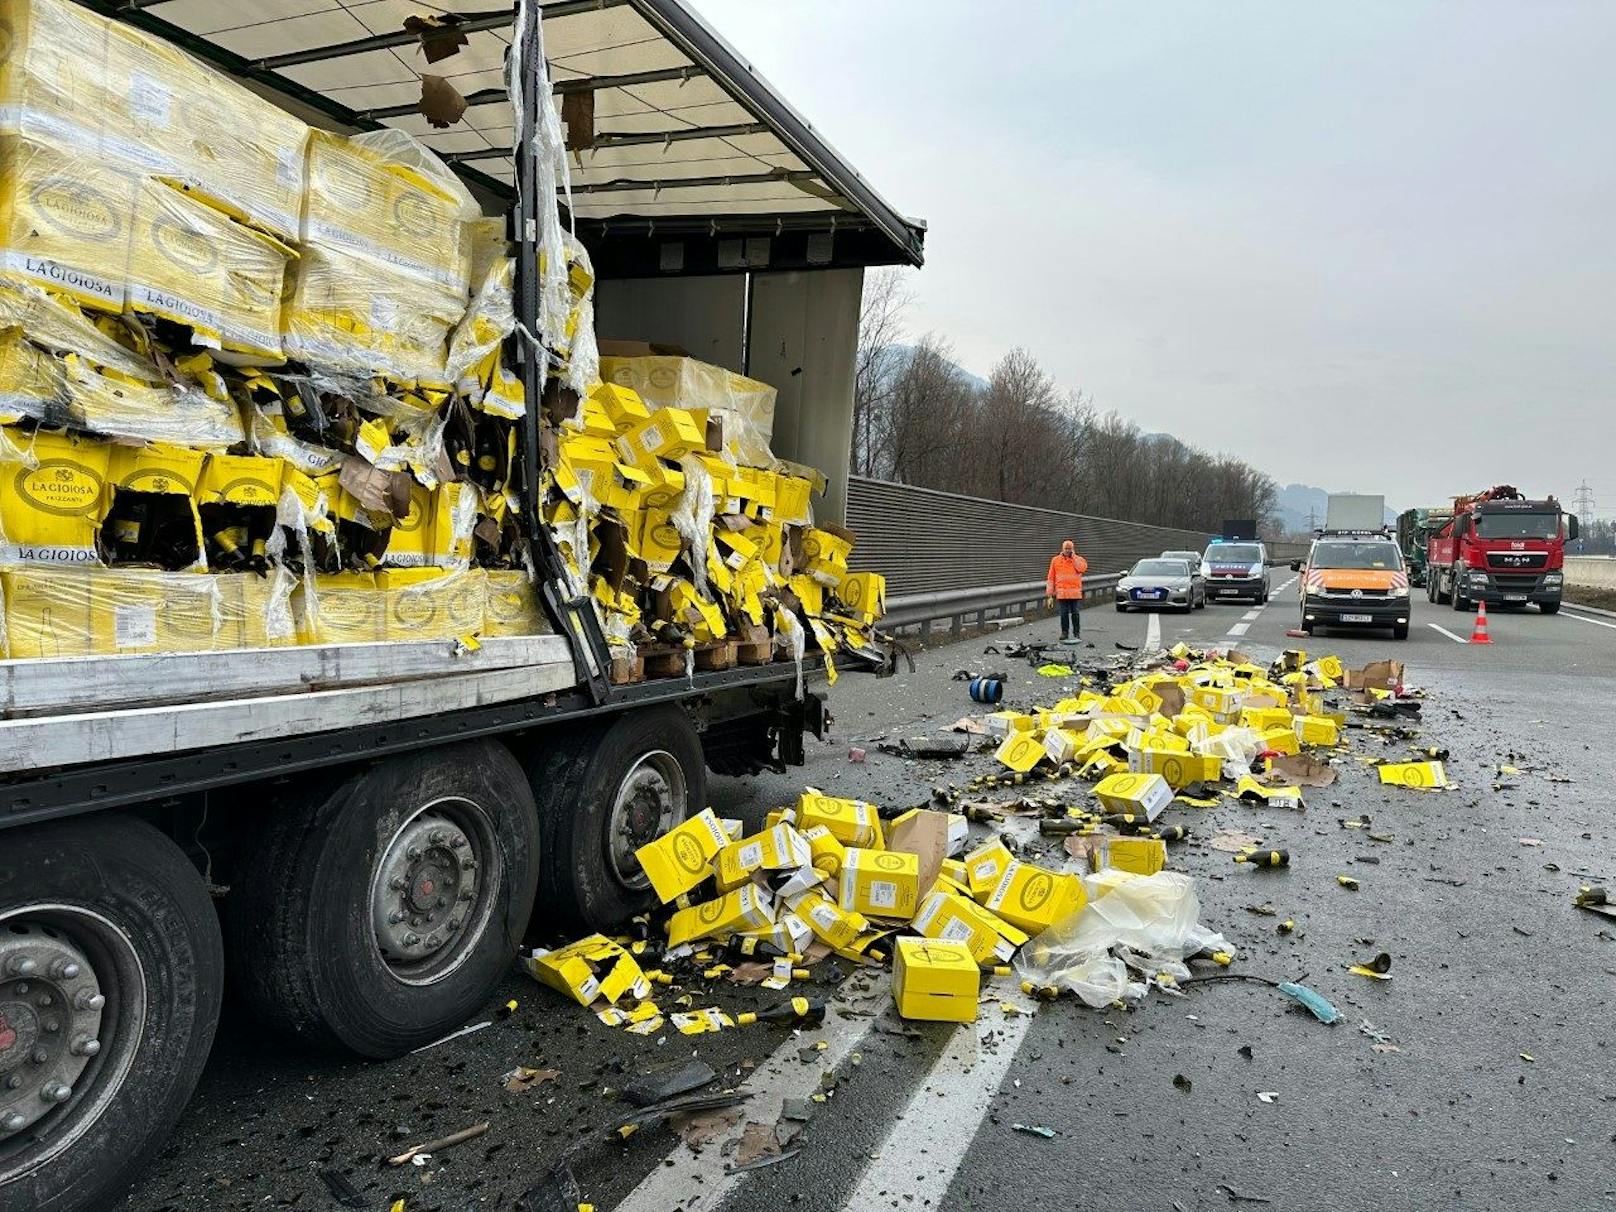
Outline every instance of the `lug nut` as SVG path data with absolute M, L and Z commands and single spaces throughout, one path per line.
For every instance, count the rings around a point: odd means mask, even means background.
M 105 997 L 92 989 L 82 989 L 76 995 L 74 1001 L 75 1008 L 81 1010 L 100 1011 L 105 1005 Z
M 448 902 L 446 897 L 441 896 L 435 899 L 435 908 L 443 908 L 447 906 Z
M 52 1103 L 63 1103 L 72 1096 L 72 1088 L 62 1083 L 50 1083 L 41 1089 L 41 1096 L 44 1101 Z
M 464 857 L 460 861 L 461 869 L 465 871 L 471 871 L 475 869 L 476 865 L 476 860 L 469 855 Z
M 18 1074 L 12 1074 L 6 1080 L 5 1086 L 9 1090 L 15 1090 L 20 1088 L 23 1083 L 22 1077 Z
M 92 1057 L 98 1054 L 101 1046 L 98 1040 L 86 1035 L 81 1035 L 75 1038 L 71 1046 L 72 1053 L 79 1056 Z
M 32 977 L 38 970 L 38 965 L 36 961 L 26 955 L 16 955 L 7 963 L 7 974 L 18 977 Z
M 436 932 L 427 936 L 425 940 L 426 945 L 430 948 L 435 948 L 439 946 L 442 940 Z
M 13 1112 L 5 1117 L 2 1125 L 8 1132 L 15 1132 L 21 1130 L 26 1124 L 26 1119 L 19 1113 Z
M 44 1047 L 35 1047 L 30 1054 L 30 1060 L 33 1064 L 42 1065 L 46 1063 L 50 1058 L 49 1052 Z
M 60 1029 L 60 1023 L 58 1019 L 54 1018 L 43 1019 L 41 1026 L 44 1032 L 53 1034 Z
M 389 924 L 396 925 L 402 923 L 405 919 L 405 915 L 402 911 L 397 910 L 390 912 L 387 919 Z
M 406 849 L 406 857 L 412 861 L 418 861 L 422 856 L 422 852 L 419 846 L 411 845 Z
M 468 889 L 460 893 L 458 897 L 459 902 L 468 903 L 474 899 L 474 895 L 472 891 Z
M 53 999 L 49 993 L 43 993 L 36 998 L 36 1003 L 40 1008 L 50 1007 L 53 1003 Z
M 75 979 L 81 974 L 82 970 L 80 965 L 70 960 L 63 958 L 53 962 L 50 971 L 52 977 L 58 980 L 68 980 Z
M 410 918 L 410 924 L 418 929 L 422 927 L 426 924 L 426 917 L 417 915 Z
M 431 844 L 437 846 L 443 845 L 447 839 L 448 834 L 442 829 L 432 829 L 428 835 L 428 839 Z
M 419 935 L 412 932 L 405 934 L 404 941 L 405 946 L 415 946 L 419 944 L 421 940 Z
M 14 992 L 18 996 L 23 996 L 28 993 L 30 987 L 26 982 L 20 981 L 15 984 Z
M 390 889 L 396 891 L 403 891 L 406 887 L 406 881 L 401 877 L 394 877 L 389 884 Z
M 450 845 L 452 849 L 462 849 L 466 847 L 467 841 L 465 837 L 461 836 L 456 836 L 451 840 Z

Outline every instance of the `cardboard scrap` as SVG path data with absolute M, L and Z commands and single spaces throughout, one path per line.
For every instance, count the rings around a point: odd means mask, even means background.
M 1285 784 L 1313 787 L 1326 787 L 1332 785 L 1338 777 L 1336 770 L 1329 764 L 1304 754 L 1285 755 L 1281 754 L 1271 758 L 1270 775 Z

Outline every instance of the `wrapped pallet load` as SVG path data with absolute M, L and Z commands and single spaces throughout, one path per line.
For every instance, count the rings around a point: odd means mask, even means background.
M 504 217 L 486 217 L 453 170 L 414 137 L 392 128 L 352 136 L 317 130 L 161 40 L 66 0 L 0 0 L 0 22 L 11 39 L 0 68 L 0 562 L 9 657 L 23 659 L 255 647 L 521 636 L 550 630 L 534 582 L 547 557 L 527 520 L 524 426 L 539 426 L 541 517 L 574 596 L 592 603 L 621 680 L 802 656 L 812 649 L 869 656 L 884 592 L 879 576 L 848 572 L 849 534 L 813 522 L 812 499 L 824 479 L 772 454 L 775 388 L 665 346 L 596 347 L 591 257 L 573 235 L 546 227 L 537 264 L 546 384 L 543 407 L 523 390 L 514 290 L 517 275 Z

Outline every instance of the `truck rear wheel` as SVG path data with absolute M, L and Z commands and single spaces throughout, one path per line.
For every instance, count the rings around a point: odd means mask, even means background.
M 537 814 L 521 768 L 502 744 L 475 740 L 384 760 L 339 780 L 325 780 L 267 814 L 227 904 L 234 984 L 265 1022 L 315 1044 L 377 1058 L 395 1057 L 453 1030 L 485 1004 L 507 973 L 533 904 L 538 854 Z
M 223 957 L 218 920 L 202 878 L 178 847 L 156 829 L 136 819 L 108 815 L 7 833 L 0 851 L 0 1206 L 50 1212 L 109 1207 L 170 1132 L 200 1077 L 217 1025 L 223 982 Z
M 535 743 L 543 746 L 528 763 L 528 774 L 540 812 L 543 859 L 539 894 L 546 907 L 567 924 L 593 930 L 611 930 L 650 905 L 654 896 L 633 852 L 706 805 L 706 773 L 700 739 L 688 715 L 677 707 L 659 707 L 624 713 L 608 724 L 537 734 Z

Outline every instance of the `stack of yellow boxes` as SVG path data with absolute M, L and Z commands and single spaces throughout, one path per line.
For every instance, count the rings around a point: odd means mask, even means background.
M 8 41 L 0 72 L 0 578 L 5 610 L 5 655 L 16 659 L 260 647 L 290 643 L 529 634 L 547 629 L 520 552 L 507 534 L 474 551 L 473 526 L 510 515 L 511 412 L 484 433 L 478 389 L 476 423 L 444 436 L 454 390 L 446 375 L 450 336 L 467 317 L 474 251 L 485 269 L 504 257 L 503 221 L 479 221 L 472 199 L 440 160 L 398 131 L 351 138 L 311 131 L 303 122 L 162 41 L 65 0 L 0 0 L 0 22 Z
M 871 652 L 875 625 L 884 612 L 885 583 L 880 574 L 848 571 L 852 535 L 835 527 L 813 525 L 812 497 L 825 486 L 818 472 L 774 458 L 768 447 L 776 392 L 765 384 L 680 354 L 602 357 L 602 382 L 583 400 L 558 437 L 558 462 L 549 477 L 546 511 L 581 587 L 587 585 L 615 651 L 621 656 L 672 645 L 702 651 L 734 643 L 744 659 L 758 663 L 814 646 L 823 652 L 833 679 L 836 652 Z
M 394 128 L 350 137 L 311 129 L 298 119 L 164 42 L 67 0 L 0 0 L 0 25 L 9 39 L 0 70 L 0 568 L 12 657 L 529 634 L 547 628 L 527 571 L 535 562 L 521 520 L 519 435 L 529 407 L 505 352 L 515 328 L 512 261 L 503 218 L 486 218 L 445 162 Z M 745 645 L 753 661 L 815 648 L 872 655 L 885 583 L 847 568 L 850 534 L 811 523 L 818 473 L 779 462 L 768 449 L 776 393 L 769 386 L 682 356 L 604 358 L 603 378 L 556 434 L 544 509 L 581 593 L 588 593 L 620 655 L 657 645 Z M 569 238 L 563 251 L 571 307 L 551 369 L 593 347 L 593 273 L 585 250 Z M 196 597 L 199 623 L 150 626 L 150 605 Z
M 688 947 L 701 960 L 710 946 L 780 957 L 783 988 L 797 959 L 815 941 L 854 963 L 875 964 L 894 959 L 894 996 L 904 1017 L 961 1021 L 974 1020 L 982 969 L 1004 966 L 1029 938 L 1084 907 L 1086 900 L 1081 879 L 1013 859 L 1001 843 L 990 843 L 1003 857 L 991 875 L 978 879 L 968 871 L 974 859 L 979 868 L 988 845 L 960 859 L 966 839 L 965 818 L 916 809 L 883 824 L 875 804 L 825 795 L 809 787 L 792 807 L 768 814 L 763 831 L 743 837 L 740 821 L 722 822 L 706 809 L 636 852 L 661 902 L 676 906 L 668 924 L 670 948 Z

